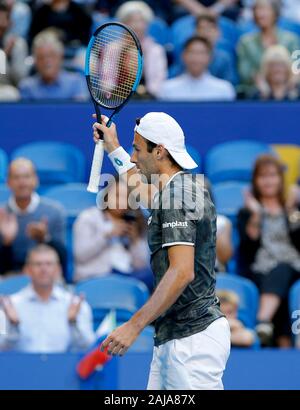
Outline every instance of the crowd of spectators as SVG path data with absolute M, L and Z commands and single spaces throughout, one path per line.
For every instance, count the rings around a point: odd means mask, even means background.
M 298 51 L 300 47 L 300 6 L 298 0 L 172 0 L 156 1 L 54 0 L 48 1 L 0 0 L 0 47 L 7 56 L 6 75 L 0 75 L 0 100 L 29 100 L 68 99 L 83 100 L 88 98 L 83 73 L 85 51 L 92 31 L 102 23 L 112 19 L 125 23 L 135 31 L 141 43 L 144 56 L 144 68 L 140 85 L 137 91 L 137 98 L 202 101 L 207 100 L 232 100 L 238 98 L 256 99 L 295 100 L 299 98 Z M 182 33 L 174 28 L 181 20 L 184 27 Z
M 67 257 L 66 242 L 66 223 L 65 210 L 60 204 L 37 193 L 38 177 L 32 162 L 24 158 L 17 158 L 10 163 L 7 180 L 11 193 L 9 200 L 0 209 L 0 269 L 1 279 L 25 273 L 31 277 L 31 285 L 11 297 L 3 297 L 0 304 L 9 320 L 10 326 L 5 338 L 0 340 L 0 349 L 12 349 L 46 351 L 61 351 L 82 346 L 93 339 L 93 331 L 88 331 L 84 338 L 80 331 L 80 325 L 74 317 L 82 313 L 86 320 L 91 321 L 88 307 L 82 298 L 74 297 L 65 289 Z M 238 318 L 239 298 L 235 292 L 226 290 L 218 291 L 222 310 L 229 317 L 232 330 L 232 344 L 241 347 L 252 346 L 258 338 L 263 346 L 290 347 L 292 343 L 291 324 L 288 308 L 288 298 L 291 287 L 300 277 L 300 189 L 298 184 L 285 188 L 283 164 L 272 154 L 263 154 L 257 158 L 250 186 L 244 193 L 244 205 L 237 214 L 236 228 L 239 236 L 238 243 L 233 240 L 233 222 L 225 215 L 217 214 L 216 259 L 215 272 L 230 272 L 229 264 L 234 256 L 237 266 L 236 274 L 250 280 L 257 287 L 260 296 L 255 330 L 246 328 Z M 151 293 L 153 287 L 153 275 L 149 265 L 150 256 L 146 238 L 146 215 L 142 209 L 131 210 L 129 198 L 132 193 L 119 178 L 112 178 L 107 187 L 99 193 L 96 206 L 85 209 L 78 215 L 73 225 L 73 283 L 113 274 L 135 278 L 145 283 Z M 65 316 L 60 316 L 61 324 L 56 323 L 58 331 L 54 339 L 51 328 L 59 309 L 63 310 Z M 43 340 L 39 341 L 37 336 L 46 317 L 47 327 Z M 206 178 L 205 186 L 214 201 L 210 182 Z M 79 328 L 72 328 L 71 317 Z M 38 311 L 43 312 L 43 318 L 38 318 Z

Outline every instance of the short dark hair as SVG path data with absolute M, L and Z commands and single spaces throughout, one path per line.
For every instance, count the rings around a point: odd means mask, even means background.
M 0 1 L 0 12 L 4 12 L 8 14 L 9 15 L 10 15 L 10 11 L 8 6 L 7 5 L 4 1 Z
M 203 21 L 209 22 L 210 23 L 216 26 L 218 26 L 218 21 L 216 17 L 210 14 L 201 14 L 197 16 L 196 21 L 196 26 L 197 26 Z
M 206 47 L 210 54 L 212 50 L 212 46 L 209 41 L 205 38 L 201 36 L 197 35 L 190 37 L 185 43 L 183 47 L 183 51 L 186 51 L 188 47 L 194 43 L 198 42 L 202 43 Z
M 157 147 L 158 144 L 152 142 L 147 139 L 145 139 L 147 146 L 147 151 L 148 153 L 152 153 L 153 149 Z M 175 165 L 175 164 L 178 165 L 168 151 L 168 158 L 171 162 L 171 163 Z M 136 125 L 139 125 L 140 123 L 141 118 L 137 118 L 136 121 Z

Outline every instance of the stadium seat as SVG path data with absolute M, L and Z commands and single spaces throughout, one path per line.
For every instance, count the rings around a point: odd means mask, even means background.
M 300 145 L 280 144 L 271 145 L 285 166 L 285 185 L 287 189 L 292 183 L 293 184 L 297 183 L 300 173 Z
M 283 17 L 281 17 L 278 22 L 279 29 L 280 28 L 284 30 L 289 31 L 297 35 L 298 36 L 300 36 L 300 24 L 295 21 L 293 21 Z
M 170 37 L 170 31 L 168 26 L 166 22 L 160 18 L 157 17 L 153 19 L 153 20 L 150 24 L 149 28 L 148 33 L 155 41 L 163 46 L 165 46 L 169 44 L 171 40 Z
M 230 218 L 234 223 L 238 210 L 243 206 L 244 202 L 244 192 L 250 186 L 244 182 L 230 182 L 223 182 L 217 183 L 212 185 L 212 192 L 215 205 L 218 213 L 226 216 Z
M 0 206 L 7 202 L 8 199 L 10 195 L 10 191 L 6 184 L 0 184 Z
M 264 143 L 252 140 L 238 140 L 223 143 L 215 146 L 208 151 L 205 162 L 205 171 L 206 175 L 212 184 L 219 182 L 230 181 L 242 181 L 249 182 L 251 179 L 254 163 L 258 156 L 264 153 L 270 153 L 274 154 L 274 152 L 270 146 Z
M 69 183 L 71 184 L 58 185 L 48 189 L 43 194 L 44 196 L 61 203 L 65 207 L 67 218 L 67 247 L 68 257 L 67 280 L 68 282 L 72 282 L 73 272 L 73 224 L 79 213 L 85 209 L 96 206 L 96 195 L 87 191 L 86 184 L 78 183 Z
M 8 163 L 8 158 L 6 152 L 0 148 L 0 183 L 3 182 L 5 182 L 6 178 L 7 169 Z
M 288 301 L 289 305 L 289 311 L 292 325 L 294 321 L 299 320 L 300 312 L 300 280 L 297 280 L 293 285 L 290 290 L 289 293 Z M 299 328 L 299 326 L 296 327 Z
M 85 175 L 85 159 L 82 153 L 77 147 L 67 143 L 53 142 L 47 141 L 49 142 L 36 142 L 23 145 L 16 149 L 12 154 L 12 158 L 25 157 L 32 160 L 37 170 L 41 185 L 54 186 L 52 185 L 74 182 L 83 182 Z
M 141 282 L 129 276 L 125 277 L 112 274 L 104 277 L 92 279 L 86 281 L 80 282 L 74 287 L 77 294 L 81 293 L 85 294 L 86 299 L 92 308 L 93 312 L 95 329 L 97 328 L 107 313 L 111 310 L 116 309 L 116 314 L 117 322 L 120 323 L 128 320 L 134 312 L 140 308 L 145 303 L 149 296 L 148 288 Z
M 297 310 L 299 311 L 300 309 L 300 280 L 297 280 L 291 288 L 289 294 L 289 306 L 290 314 L 291 316 L 293 312 Z
M 30 279 L 28 276 L 24 275 L 16 275 L 3 279 L 0 283 L 0 295 L 10 295 L 16 293 L 26 286 L 30 283 Z
M 198 167 L 190 171 L 193 173 L 197 173 L 201 172 L 201 168 L 202 164 L 201 161 L 201 157 L 198 150 L 195 147 L 188 144 L 187 143 L 186 148 L 187 150 L 190 155 L 198 165 Z
M 217 290 L 227 290 L 234 291 L 239 297 L 239 308 L 238 315 L 239 319 L 243 322 L 245 326 L 253 329 L 256 324 L 256 317 L 258 308 L 259 298 L 259 293 L 254 283 L 249 280 L 245 278 L 234 275 L 226 274 L 222 273 L 218 273 L 217 276 L 216 286 Z
M 44 192 L 44 196 L 48 197 L 61 203 L 65 207 L 68 217 L 76 217 L 81 211 L 85 209 L 96 205 L 96 195 L 87 191 L 86 184 L 80 183 L 68 183 L 70 184 L 59 185 L 52 187 L 48 189 Z

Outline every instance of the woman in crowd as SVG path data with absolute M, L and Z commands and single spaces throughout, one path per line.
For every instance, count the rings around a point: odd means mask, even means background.
M 144 66 L 142 78 L 137 93 L 142 96 L 150 96 L 155 97 L 159 91 L 162 83 L 167 77 L 167 59 L 165 51 L 163 47 L 155 42 L 147 33 L 149 24 L 154 17 L 154 15 L 150 7 L 145 3 L 141 1 L 131 1 L 123 4 L 117 11 L 116 16 L 117 20 L 131 27 L 138 37 L 141 43 L 144 59 Z
M 280 16 L 280 3 L 276 0 L 256 0 L 253 7 L 254 19 L 258 28 L 257 32 L 246 34 L 242 37 L 237 47 L 238 61 L 238 67 L 240 78 L 240 82 L 245 86 L 253 86 L 255 83 L 256 77 L 259 70 L 264 52 L 271 46 L 278 44 L 285 46 L 290 53 L 299 49 L 299 37 L 288 31 L 282 30 L 277 27 L 277 22 Z
M 256 84 L 257 89 L 253 96 L 254 99 L 267 100 L 276 100 L 280 101 L 285 100 L 298 100 L 300 96 L 300 90 L 298 77 L 292 72 L 292 63 L 290 55 L 287 49 L 280 45 L 275 45 L 266 50 L 262 60 L 261 70 L 257 77 Z
M 145 228 L 146 228 L 144 216 L 140 210 L 130 210 L 128 203 L 128 195 L 127 186 L 122 182 L 115 178 L 103 192 L 99 197 L 98 206 L 93 207 L 85 210 L 80 214 L 75 222 L 73 234 L 74 246 L 73 246 L 75 265 L 75 282 L 93 277 L 104 276 L 113 273 L 132 276 L 145 282 L 151 290 L 153 280 L 152 273 L 149 267 L 149 251 L 145 236 Z
M 296 211 L 290 209 L 286 210 L 284 195 L 284 182 L 283 167 L 277 158 L 270 155 L 263 155 L 257 159 L 254 169 L 252 180 L 252 190 L 245 195 L 245 207 L 239 211 L 238 224 L 240 236 L 239 255 L 239 263 L 240 273 L 248 277 L 256 283 L 260 292 L 260 301 L 257 330 L 263 344 L 270 344 L 273 336 L 273 327 L 275 323 L 277 342 L 281 347 L 290 345 L 290 321 L 288 315 L 286 303 L 290 287 L 300 276 L 300 219 Z

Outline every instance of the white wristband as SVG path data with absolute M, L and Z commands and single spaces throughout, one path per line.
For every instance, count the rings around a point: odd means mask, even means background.
M 108 155 L 108 156 L 119 175 L 123 175 L 122 174 L 127 172 L 135 166 L 135 164 L 131 162 L 130 161 L 130 155 L 125 151 L 123 147 L 120 146 L 109 154 Z

